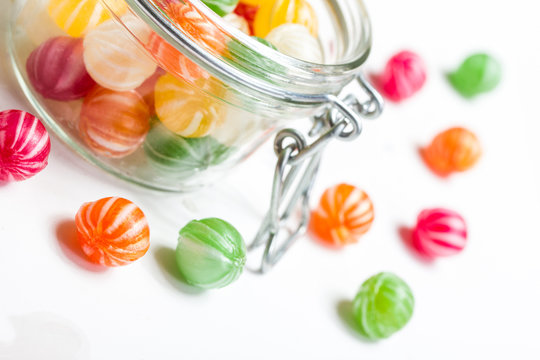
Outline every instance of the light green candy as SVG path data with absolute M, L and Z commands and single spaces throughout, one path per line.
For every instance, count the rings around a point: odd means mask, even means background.
M 502 75 L 502 69 L 500 63 L 492 57 L 486 54 L 474 54 L 465 59 L 464 61 L 456 71 L 448 75 L 449 81 L 456 90 L 465 97 L 472 97 L 482 93 L 488 92 L 494 89 L 500 82 Z
M 192 285 L 203 288 L 220 288 L 230 284 L 238 278 L 242 272 L 246 261 L 246 248 L 241 235 L 234 227 L 225 221 L 217 218 L 208 218 L 201 220 L 193 220 L 180 230 L 176 254 L 176 258 L 179 269 L 185 280 Z
M 236 7 L 239 1 L 240 0 L 202 0 L 202 2 L 215 12 L 217 14 L 221 16 L 224 16 L 232 12 Z
M 414 298 L 410 288 L 406 283 L 394 274 L 386 272 L 383 272 L 373 276 L 364 282 L 361 287 L 353 302 L 353 311 L 354 317 L 363 335 L 371 339 L 376 339 L 387 338 L 405 326 L 411 317 L 414 309 Z

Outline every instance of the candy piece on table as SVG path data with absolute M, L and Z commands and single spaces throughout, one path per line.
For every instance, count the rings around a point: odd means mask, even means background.
M 208 79 L 211 75 L 198 65 L 192 61 L 156 34 L 154 32 L 150 37 L 148 44 L 148 48 L 162 67 L 168 71 L 189 82 L 193 82 L 201 78 Z
M 34 45 L 39 45 L 51 38 L 65 35 L 65 34 L 48 15 L 48 9 L 49 0 L 28 0 L 25 3 L 23 8 L 17 17 L 17 26 L 22 29 L 33 44 Z
M 323 194 L 316 210 L 312 212 L 310 223 L 310 228 L 313 234 L 326 244 L 334 246 L 343 246 L 349 244 L 356 243 L 360 237 L 369 230 L 374 219 L 374 211 L 372 201 L 366 193 L 352 185 L 346 184 L 341 184 L 328 188 Z
M 431 258 L 454 255 L 462 251 L 467 243 L 467 227 L 465 221 L 461 215 L 452 210 L 439 208 L 423 210 L 418 216 L 417 223 L 413 233 L 413 247 L 421 254 Z
M 420 56 L 410 51 L 402 51 L 390 58 L 386 65 L 383 73 L 375 77 L 374 82 L 377 86 L 385 98 L 395 102 L 399 102 L 412 96 L 422 88 L 426 80 L 426 65 Z
M 221 16 L 224 16 L 230 13 L 234 10 L 238 3 L 238 0 L 202 0 L 202 2 L 215 12 L 217 14 Z
M 144 143 L 144 149 L 147 156 L 155 167 L 160 170 L 169 175 L 182 178 L 187 178 L 204 170 L 211 166 L 219 164 L 225 160 L 229 155 L 232 149 L 221 144 L 211 137 L 207 136 L 198 138 L 184 138 L 174 133 L 169 130 L 156 119 L 153 123 Z
M 220 288 L 228 285 L 237 279 L 242 272 L 246 261 L 246 248 L 241 235 L 232 225 L 223 220 L 216 218 L 209 218 L 201 220 L 193 220 L 180 230 L 176 254 L 176 258 L 179 269 L 186 282 L 195 286 L 208 289 L 213 288 Z
M 487 54 L 480 53 L 468 56 L 456 71 L 448 75 L 448 78 L 453 87 L 462 95 L 468 98 L 473 97 L 479 94 L 488 92 L 494 89 L 500 82 L 502 75 L 502 68 L 499 62 L 494 58 Z
M 254 20 L 259 7 L 258 5 L 251 5 L 242 1 L 241 0 L 235 9 L 234 8 L 234 13 L 244 18 L 247 22 L 249 26 L 250 34 L 251 35 L 255 34 L 254 33 Z
M 387 338 L 404 327 L 408 322 L 412 316 L 415 302 L 414 297 L 410 288 L 404 281 L 394 274 L 387 272 L 382 272 L 371 277 L 363 283 L 353 302 L 353 311 L 354 317 L 361 333 L 368 338 L 374 340 Z
M 126 156 L 134 152 L 142 144 L 149 129 L 149 121 L 150 115 L 148 106 L 142 97 L 136 91 L 118 92 L 96 86 L 84 100 L 79 123 L 79 131 L 83 139 L 92 150 L 101 155 L 112 158 L 118 158 Z
M 35 49 L 30 55 L 27 60 L 26 65 L 27 74 L 30 82 L 35 90 L 45 98 L 63 101 L 68 101 L 78 99 L 84 97 L 91 89 L 95 85 L 95 81 L 91 78 L 86 69 L 83 60 L 83 40 L 79 39 L 63 36 L 50 39 Z
M 478 139 L 475 134 L 465 128 L 455 127 L 439 133 L 432 141 L 429 146 L 425 147 L 421 152 L 424 160 L 429 167 L 437 174 L 441 176 L 446 176 L 454 172 L 461 172 L 469 169 L 475 165 L 481 156 L 482 150 Z
M 117 91 L 128 91 L 137 88 L 156 71 L 156 63 L 138 47 L 134 39 L 129 38 L 124 28 L 112 20 L 108 20 L 89 33 L 84 40 L 84 62 L 89 73 L 98 84 L 106 88 Z M 123 16 L 122 20 L 130 30 L 138 36 L 146 44 L 151 32 L 147 26 L 133 15 Z
M 188 1 L 184 4 L 174 3 L 167 7 L 167 14 L 177 23 L 178 27 L 189 35 L 195 42 L 213 52 L 220 54 L 226 49 L 225 38 L 224 34 L 215 26 Z
M 50 149 L 50 140 L 47 131 L 41 122 L 34 116 L 26 112 L 18 110 L 7 110 L 0 112 L 0 181 L 21 181 L 29 178 L 37 174 L 47 166 Z
M 250 35 L 251 31 L 247 20 L 243 17 L 234 13 L 231 13 L 223 17 L 224 20 L 233 27 L 239 30 L 248 35 Z
M 126 265 L 142 257 L 147 251 L 149 247 L 149 227 L 146 217 L 140 208 L 130 201 L 119 197 L 110 197 L 83 204 L 77 213 L 75 220 L 79 241 L 83 251 L 92 262 L 107 266 L 117 266 Z
M 317 39 L 311 35 L 307 28 L 301 25 L 295 24 L 284 24 L 275 28 L 267 35 L 265 39 L 274 45 L 278 51 L 284 54 L 301 60 L 319 64 L 323 62 L 323 52 Z
M 87 33 L 105 21 L 111 18 L 109 11 L 103 4 L 101 0 L 50 0 L 48 11 L 50 16 L 60 28 L 64 30 L 69 35 L 73 37 L 79 37 Z M 117 15 L 123 14 L 127 9 L 127 3 L 123 0 L 107 0 L 107 6 Z
M 317 15 L 309 3 L 305 0 L 278 0 L 262 3 L 257 13 L 254 22 L 254 35 L 265 38 L 271 30 L 285 23 L 293 23 L 305 26 L 311 35 L 316 38 L 318 35 L 318 24 Z
M 219 124 L 226 111 L 226 107 L 217 100 L 199 88 L 207 89 L 210 94 L 220 90 L 216 86 L 213 86 L 211 82 L 200 78 L 193 86 L 186 82 L 176 78 L 169 74 L 166 74 L 159 79 L 154 92 L 156 112 L 161 122 L 170 130 L 179 135 L 186 137 L 201 137 L 209 134 L 211 130 Z

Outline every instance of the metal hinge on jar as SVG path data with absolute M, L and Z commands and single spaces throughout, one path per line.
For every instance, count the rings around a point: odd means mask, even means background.
M 262 259 L 258 268 L 251 269 L 256 272 L 264 273 L 273 267 L 282 257 L 292 245 L 298 237 L 305 233 L 310 218 L 309 201 L 313 185 L 318 171 L 322 153 L 326 145 L 333 139 L 337 139 L 350 141 L 356 139 L 362 131 L 362 118 L 369 119 L 375 119 L 381 114 L 383 107 L 383 102 L 382 98 L 361 73 L 356 78 L 359 85 L 368 97 L 367 101 L 361 103 L 355 95 L 350 94 L 341 99 L 333 95 L 327 96 L 329 106 L 324 114 L 313 119 L 314 123 L 309 135 L 317 139 L 308 145 L 305 138 L 297 129 L 283 129 L 275 136 L 274 149 L 278 159 L 274 175 L 270 207 L 253 241 L 248 247 L 251 252 L 263 248 Z M 300 218 L 291 224 L 293 213 L 300 210 Z

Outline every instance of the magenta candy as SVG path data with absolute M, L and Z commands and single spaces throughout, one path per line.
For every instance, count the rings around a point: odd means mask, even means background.
M 418 216 L 416 227 L 413 232 L 413 247 L 421 254 L 431 258 L 454 255 L 462 251 L 467 242 L 467 229 L 466 224 L 462 216 L 455 211 L 441 208 L 423 210 Z
M 50 141 L 47 131 L 41 122 L 34 116 L 26 112 L 18 110 L 8 110 L 0 112 L 0 181 L 19 181 L 24 180 L 33 176 L 45 168 L 48 163 L 48 158 L 50 151 Z
M 392 101 L 398 102 L 410 97 L 422 88 L 426 80 L 426 67 L 422 59 L 415 53 L 408 51 L 402 51 L 391 58 L 387 63 L 383 73 L 377 77 L 376 82 L 384 97 Z
M 31 53 L 27 60 L 26 66 L 28 77 L 35 90 L 46 98 L 63 101 L 75 100 L 84 97 L 90 90 L 95 85 L 95 81 L 91 78 L 86 69 L 83 60 L 83 40 L 79 38 L 73 38 L 61 36 L 50 39 L 42 44 Z

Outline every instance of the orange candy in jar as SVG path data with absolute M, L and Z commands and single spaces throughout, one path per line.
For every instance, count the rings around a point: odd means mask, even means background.
M 454 172 L 460 172 L 468 170 L 476 164 L 480 157 L 482 152 L 479 140 L 474 133 L 464 128 L 459 127 L 455 127 L 439 133 L 426 148 L 422 149 L 422 155 L 424 160 L 431 170 L 441 176 L 446 176 Z

